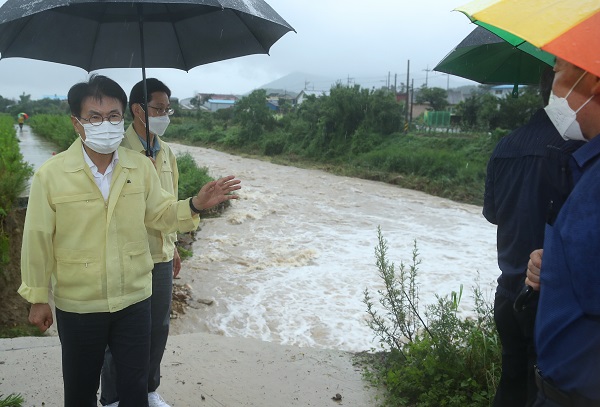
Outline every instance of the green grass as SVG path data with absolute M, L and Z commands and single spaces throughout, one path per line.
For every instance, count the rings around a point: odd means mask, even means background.
M 12 394 L 8 396 L 4 396 L 3 394 L 0 394 L 0 407 L 21 407 L 23 402 L 24 402 L 24 398 L 19 394 Z
M 14 338 L 18 337 L 39 336 L 44 336 L 37 327 L 30 325 L 18 325 L 13 327 L 0 326 L 0 338 Z

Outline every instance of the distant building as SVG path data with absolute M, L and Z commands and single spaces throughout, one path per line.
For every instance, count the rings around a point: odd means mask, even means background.
M 489 93 L 498 98 L 503 98 L 507 95 L 511 95 L 513 93 L 514 85 L 498 85 L 490 88 Z M 518 88 L 519 93 L 520 93 L 522 89 L 526 87 L 525 85 L 519 85 Z
M 405 92 L 404 93 L 400 92 L 397 92 L 396 95 L 396 102 L 406 104 L 407 101 L 409 97 L 409 94 Z
M 234 106 L 236 102 L 236 100 L 224 99 L 210 99 L 206 102 L 205 102 L 203 106 L 205 106 L 209 111 L 214 112 L 218 111 L 218 110 L 230 108 Z
M 232 107 L 237 102 L 238 98 L 236 95 L 226 94 L 197 93 L 195 97 L 196 101 L 195 105 L 200 109 L 212 112 L 226 108 Z M 191 105 L 192 101 L 186 102 Z
M 462 91 L 464 90 L 458 89 L 449 89 L 447 92 L 448 95 L 447 100 L 450 105 L 450 106 L 454 106 L 461 102 L 465 101 L 465 99 L 471 96 L 472 92 L 472 90 L 467 92 Z
M 266 102 L 266 106 L 272 111 L 277 112 L 279 111 L 279 104 L 278 100 L 267 100 Z
M 298 95 L 296 99 L 296 105 L 300 105 L 306 100 L 308 96 L 314 96 L 318 98 L 322 96 L 329 96 L 329 91 L 324 91 L 306 90 L 302 90 Z

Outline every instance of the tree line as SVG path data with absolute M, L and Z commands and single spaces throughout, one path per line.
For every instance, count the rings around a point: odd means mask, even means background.
M 269 156 L 278 161 L 298 165 L 302 162 L 322 167 L 337 173 L 395 183 L 399 185 L 460 201 L 477 204 L 481 203 L 487 160 L 498 139 L 513 129 L 525 123 L 542 104 L 536 88 L 525 88 L 517 98 L 509 97 L 497 98 L 489 93 L 486 87 L 480 87 L 462 102 L 452 107 L 455 117 L 460 119 L 455 127 L 440 133 L 432 132 L 421 118 L 417 118 L 408 125 L 406 121 L 406 104 L 398 100 L 395 93 L 387 89 L 367 89 L 357 86 L 348 87 L 337 83 L 327 95 L 307 97 L 302 104 L 294 106 L 281 100 L 281 112 L 273 112 L 266 104 L 266 91 L 261 89 L 254 91 L 237 102 L 233 108 L 210 112 L 199 109 L 184 110 L 174 102 L 176 113 L 166 135 L 173 140 L 230 151 Z M 39 115 L 62 116 L 68 125 L 68 107 L 65 101 L 46 99 L 35 101 L 23 93 L 18 102 L 0 97 L 0 107 L 10 111 L 15 119 L 18 112 L 28 112 L 32 126 Z M 421 88 L 416 101 L 426 103 L 432 108 L 448 108 L 446 90 L 439 88 Z M 44 118 L 43 123 L 50 133 L 65 139 L 60 145 L 69 145 L 76 135 L 71 131 L 60 132 L 49 118 Z M 126 122 L 131 120 L 126 113 Z

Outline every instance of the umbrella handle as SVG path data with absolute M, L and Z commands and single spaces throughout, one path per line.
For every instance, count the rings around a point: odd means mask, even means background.
M 148 122 L 149 122 L 148 113 L 147 86 L 146 80 L 145 59 L 145 55 L 144 34 L 143 25 L 144 21 L 143 14 L 143 3 L 138 3 L 137 5 L 139 21 L 140 42 L 141 52 L 141 60 L 142 70 L 144 102 L 144 115 L 145 119 L 146 141 L 146 156 L 153 157 L 153 153 L 152 149 Z

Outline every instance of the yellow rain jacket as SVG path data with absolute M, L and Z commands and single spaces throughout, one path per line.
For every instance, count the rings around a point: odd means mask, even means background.
M 38 169 L 32 180 L 24 230 L 21 260 L 22 283 L 18 291 L 29 303 L 48 303 L 50 281 L 56 307 L 64 311 L 77 313 L 116 312 L 151 296 L 152 288 L 152 276 L 153 262 L 149 250 L 146 226 L 167 232 L 194 230 L 198 225 L 200 217 L 191 215 L 188 201 L 178 201 L 162 189 L 155 169 L 149 159 L 136 152 L 119 147 L 118 153 L 119 159 L 114 169 L 109 197 L 106 203 L 94 180 L 89 167 L 84 160 L 81 140 L 77 139 L 67 150 L 51 158 Z
M 158 141 L 161 147 L 155 158 L 155 166 L 163 189 L 173 195 L 177 200 L 178 194 L 178 182 L 179 176 L 176 158 L 170 147 L 157 136 Z M 163 233 L 157 229 L 148 228 L 148 237 L 150 250 L 154 263 L 159 263 L 171 261 L 174 257 L 175 243 L 177 240 L 177 233 Z M 121 146 L 141 153 L 145 156 L 145 149 L 132 125 L 130 125 L 125 133 L 125 137 L 121 143 Z

